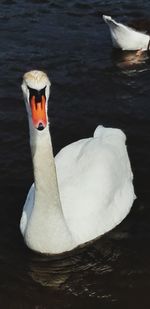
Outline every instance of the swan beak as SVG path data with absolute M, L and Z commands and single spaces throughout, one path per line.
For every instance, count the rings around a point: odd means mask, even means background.
M 31 100 L 30 101 L 32 117 L 33 124 L 35 128 L 39 130 L 43 130 L 46 126 L 47 124 L 46 107 L 46 100 L 44 95 L 41 96 L 41 100 L 40 102 L 36 102 L 35 96 L 32 96 Z

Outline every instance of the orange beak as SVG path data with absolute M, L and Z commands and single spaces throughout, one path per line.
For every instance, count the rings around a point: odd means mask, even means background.
M 46 96 L 42 95 L 41 100 L 41 102 L 36 102 L 35 97 L 36 96 L 32 96 L 30 103 L 31 106 L 32 118 L 33 123 L 34 127 L 38 129 L 38 130 L 42 130 L 46 127 L 47 123 L 46 108 L 46 102 L 45 97 Z

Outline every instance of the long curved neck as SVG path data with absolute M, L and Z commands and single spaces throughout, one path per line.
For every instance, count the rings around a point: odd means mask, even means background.
M 49 209 L 50 205 L 51 205 L 59 207 L 60 212 L 62 210 L 60 200 L 57 180 L 55 164 L 53 154 L 51 139 L 48 126 L 42 131 L 39 131 L 35 129 L 30 126 L 30 143 L 32 155 L 34 175 L 35 185 L 35 191 L 36 195 L 35 196 L 38 200 L 42 198 L 42 202 L 46 199 L 48 202 L 48 204 L 43 202 L 42 207 L 48 207 Z
M 48 126 L 42 131 L 39 131 L 33 127 L 29 120 L 30 136 L 30 143 L 32 155 L 34 175 L 35 185 L 35 192 L 34 203 L 33 208 L 28 227 L 26 235 L 26 241 L 29 247 L 37 251 L 45 253 L 59 253 L 70 250 L 75 247 L 75 245 L 63 214 L 62 208 L 60 200 L 57 179 L 55 164 L 53 154 L 51 139 Z

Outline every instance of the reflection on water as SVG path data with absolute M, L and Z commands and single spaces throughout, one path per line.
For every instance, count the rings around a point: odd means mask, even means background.
M 48 256 L 36 255 L 32 256 L 29 263 L 29 269 L 28 274 L 32 277 L 34 281 L 40 283 L 41 285 L 56 288 L 66 289 L 71 292 L 70 284 L 77 280 L 76 284 L 78 284 L 79 277 L 83 279 L 83 275 L 89 272 L 103 273 L 106 272 L 111 271 L 111 266 L 106 264 L 109 257 L 113 260 L 113 253 L 110 248 L 107 247 L 109 241 L 102 239 L 100 249 L 95 241 L 94 244 L 90 244 L 80 248 L 78 248 L 69 253 L 52 257 Z M 85 289 L 83 291 L 81 285 L 79 285 L 78 288 L 80 292 L 78 293 L 80 294 L 84 293 Z M 101 262 L 105 259 L 105 265 Z M 84 282 L 84 287 L 88 284 Z M 75 293 L 78 294 L 77 290 Z M 93 293 L 96 294 L 96 291 Z
M 150 59 L 148 53 L 136 54 L 132 52 L 119 53 L 113 50 L 108 30 L 100 16 L 100 12 L 120 18 L 124 22 L 132 20 L 136 17 L 145 17 L 149 11 L 150 5 L 148 0 L 144 2 L 136 1 L 136 5 L 129 0 L 123 2 L 116 0 L 115 5 L 113 0 L 100 1 L 62 0 L 55 1 L 47 0 L 10 1 L 4 0 L 0 2 L 0 30 L 1 38 L 0 61 L 0 107 L 1 137 L 0 162 L 0 299 L 0 308 L 24 309 L 92 308 L 149 308 L 150 272 L 150 208 L 149 204 L 150 146 Z M 121 128 L 127 134 L 127 145 L 134 174 L 134 182 L 137 199 L 128 217 L 113 231 L 83 248 L 79 248 L 70 253 L 59 256 L 42 256 L 28 250 L 24 244 L 19 231 L 19 222 L 25 198 L 33 179 L 28 136 L 28 127 L 25 109 L 20 88 L 21 79 L 24 72 L 34 68 L 45 69 L 52 81 L 52 86 L 49 111 L 54 151 L 56 153 L 67 144 L 84 137 L 91 136 L 97 124 Z
M 145 65 L 145 70 L 147 70 L 147 66 L 149 63 L 149 54 L 147 51 L 145 52 L 138 51 L 140 52 L 134 51 L 127 51 L 113 50 L 112 57 L 118 67 L 123 70 L 128 69 L 134 69 L 136 74 L 138 69 L 138 72 L 141 64 L 141 68 L 143 71 L 143 65 Z
M 34 283 L 46 289 L 46 299 L 50 292 L 52 297 L 61 297 L 59 293 L 63 293 L 63 302 L 67 305 L 65 297 L 75 296 L 75 300 L 70 302 L 70 306 L 75 309 L 77 305 L 86 304 L 88 309 L 92 304 L 93 299 L 96 307 L 100 304 L 102 305 L 115 304 L 118 309 L 122 302 L 122 308 L 126 308 L 128 302 L 127 295 L 130 299 L 132 304 L 136 303 L 136 299 L 142 301 L 149 289 L 149 284 L 147 280 L 150 274 L 150 268 L 147 263 L 149 258 L 145 256 L 150 254 L 150 250 L 147 251 L 142 233 L 142 227 L 148 220 L 143 219 L 143 210 L 140 208 L 138 212 L 133 210 L 128 218 L 122 224 L 107 235 L 83 248 L 77 249 L 70 253 L 59 256 L 44 256 L 30 253 L 28 257 L 28 275 L 32 278 Z M 136 225 L 133 219 L 134 217 L 136 220 Z M 137 294 L 140 288 L 140 295 Z M 136 201 L 137 209 L 139 206 Z

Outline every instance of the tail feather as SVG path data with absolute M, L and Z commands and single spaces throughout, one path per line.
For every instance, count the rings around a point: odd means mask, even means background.
M 98 125 L 94 132 L 94 137 L 100 137 L 102 135 L 104 127 L 102 125 Z
M 109 25 L 113 25 L 118 26 L 118 24 L 115 20 L 110 17 L 112 16 L 102 15 L 103 20 Z

